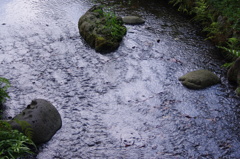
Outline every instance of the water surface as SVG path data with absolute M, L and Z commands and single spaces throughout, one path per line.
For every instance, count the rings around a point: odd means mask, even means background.
M 219 67 L 224 63 L 218 55 L 218 50 L 209 42 L 199 35 L 198 27 L 163 3 L 142 5 L 138 3 L 128 4 L 123 0 L 123 6 L 115 3 L 115 12 L 119 15 L 139 15 L 147 21 L 144 25 L 136 26 L 127 25 L 128 31 L 117 51 L 106 55 L 99 54 L 89 47 L 79 35 L 77 25 L 78 19 L 94 4 L 86 0 L 51 0 L 47 1 L 41 0 L 1 0 L 0 5 L 0 59 L 1 67 L 0 76 L 7 78 L 11 81 L 12 86 L 9 90 L 10 99 L 6 102 L 7 109 L 4 117 L 13 117 L 20 112 L 35 98 L 42 98 L 50 101 L 60 112 L 63 122 L 63 126 L 49 142 L 39 147 L 38 159 L 74 159 L 83 158 L 136 159 L 140 158 L 147 159 L 226 158 L 240 158 L 239 122 L 240 102 L 233 92 L 234 87 L 228 84 L 226 77 L 226 69 Z M 177 78 L 186 73 L 199 69 L 209 69 L 221 78 L 222 83 L 203 90 L 190 90 L 182 86 Z M 106 6 L 115 1 L 103 1 Z

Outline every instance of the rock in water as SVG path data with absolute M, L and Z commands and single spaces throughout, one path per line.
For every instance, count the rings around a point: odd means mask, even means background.
M 229 81 L 233 83 L 239 84 L 240 86 L 240 56 L 234 63 L 228 71 L 227 76 Z
M 126 24 L 136 25 L 137 24 L 144 24 L 145 22 L 143 19 L 137 16 L 126 16 L 122 18 L 123 22 Z
M 29 135 L 25 134 L 31 132 L 32 137 L 31 137 L 34 143 L 37 144 L 44 143 L 50 140 L 55 133 L 61 128 L 62 124 L 61 116 L 60 115 L 56 108 L 49 102 L 45 100 L 41 99 L 35 99 L 26 107 L 20 114 L 16 116 L 9 122 L 14 130 L 15 129 L 16 129 L 28 136 Z M 27 127 L 29 129 L 26 129 L 26 125 Z M 26 130 L 28 131 L 30 132 L 26 132 Z
M 210 86 L 214 85 L 218 83 L 220 83 L 220 79 L 213 73 L 207 70 L 199 70 L 195 71 L 188 73 L 183 76 L 179 78 L 179 82 L 180 80 L 182 84 L 188 88 L 193 89 L 203 89 Z
M 80 17 L 78 24 L 79 32 L 80 34 L 88 44 L 98 52 L 101 53 L 109 53 L 114 51 L 118 48 L 123 37 L 126 33 L 126 29 L 127 30 L 125 26 L 123 26 L 122 18 L 110 15 L 111 14 L 105 14 L 101 6 L 94 6 L 88 10 L 82 17 Z
M 229 82 L 234 83 L 238 85 L 238 88 L 236 90 L 237 95 L 239 95 L 240 97 L 240 56 L 234 63 L 228 71 L 227 75 Z

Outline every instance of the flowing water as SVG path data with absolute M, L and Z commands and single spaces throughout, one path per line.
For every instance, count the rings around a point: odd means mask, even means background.
M 128 15 L 137 15 L 145 18 L 146 24 L 137 26 L 126 25 L 128 31 L 117 51 L 106 55 L 99 54 L 89 47 L 79 35 L 77 24 L 79 18 L 94 4 L 87 0 L 0 0 L 0 61 L 1 65 L 0 76 L 8 78 L 13 86 L 8 90 L 11 97 L 6 103 L 7 107 L 5 114 L 5 118 L 13 117 L 20 112 L 35 98 L 42 98 L 50 101 L 60 112 L 63 122 L 63 126 L 50 141 L 39 146 L 39 152 L 35 158 L 42 159 L 122 159 L 184 159 L 188 158 L 231 159 L 240 158 L 240 140 L 239 136 L 240 114 L 240 100 L 234 93 L 234 87 L 228 84 L 226 77 L 226 69 L 219 67 L 224 63 L 218 55 L 218 50 L 200 35 L 198 27 L 168 6 L 164 3 L 129 3 L 132 1 L 116 1 L 115 6 L 116 13 L 121 16 Z M 221 83 L 203 90 L 190 90 L 182 86 L 177 78 L 186 73 L 199 69 L 209 69 L 221 78 Z M 115 1 L 104 1 L 105 5 Z

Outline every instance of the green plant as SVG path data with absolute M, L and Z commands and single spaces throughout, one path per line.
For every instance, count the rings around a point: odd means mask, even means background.
M 231 56 L 231 55 L 236 57 L 240 57 L 240 50 L 236 50 L 227 48 L 222 46 L 218 46 L 218 48 L 222 49 L 230 54 L 230 55 L 227 56 Z M 229 62 L 231 63 L 226 63 L 222 66 L 224 67 L 228 67 L 227 68 L 233 65 L 234 62 Z
M 0 104 L 6 101 L 6 98 L 10 98 L 7 92 L 6 92 L 9 87 L 10 87 L 10 83 L 8 79 L 1 77 L 0 78 Z
M 29 147 L 32 146 L 36 149 L 36 147 L 32 140 L 20 132 L 12 129 L 10 124 L 8 122 L 4 121 L 0 121 L 0 158 L 3 159 L 14 159 L 16 158 L 25 156 L 33 153 Z
M 204 27 L 203 31 L 208 32 L 207 36 L 209 37 L 207 38 L 205 39 L 213 39 L 219 37 L 217 36 L 224 33 L 222 32 L 220 26 L 218 22 L 212 22 L 211 24 L 205 27 Z
M 233 38 L 229 38 L 227 44 L 230 49 L 238 48 L 239 43 L 239 39 L 232 37 Z
M 102 17 L 103 15 L 103 10 L 99 8 L 93 11 L 96 13 L 99 13 Z
M 178 11 L 185 12 L 183 13 L 191 14 L 193 13 L 191 8 L 192 8 L 194 1 L 188 0 L 171 0 L 168 2 L 174 6 L 178 6 Z
M 206 32 L 207 38 L 205 39 L 210 39 L 224 51 L 223 54 L 226 59 L 231 61 L 235 59 L 233 58 L 239 57 L 240 43 L 240 5 L 239 0 L 217 0 L 219 1 L 213 0 L 170 0 L 170 3 L 174 6 L 178 6 L 178 10 L 189 14 L 193 15 L 193 20 L 200 23 L 203 27 L 203 31 Z M 227 63 L 223 66 L 231 66 L 232 63 Z
M 122 26 L 122 23 L 118 18 L 113 12 L 104 12 L 104 17 L 106 18 L 106 22 L 104 28 L 110 31 L 111 35 L 118 41 L 123 36 L 126 34 L 126 28 Z
M 206 0 L 200 0 L 196 2 L 196 5 L 193 10 L 194 11 L 196 15 L 195 14 L 194 20 L 197 21 L 205 22 L 209 20 L 208 8 L 209 8 L 206 2 L 204 1 Z
M 102 20 L 98 22 L 98 28 L 100 28 L 101 32 L 101 34 L 104 36 L 108 36 L 104 38 L 107 38 L 112 39 L 114 41 L 120 41 L 122 38 L 126 33 L 126 27 L 123 26 L 123 23 L 120 18 L 117 17 L 114 13 L 110 11 L 110 8 L 108 8 L 103 11 L 103 6 L 101 6 L 99 7 L 92 12 L 94 12 L 99 13 L 99 17 L 100 16 L 105 20 Z

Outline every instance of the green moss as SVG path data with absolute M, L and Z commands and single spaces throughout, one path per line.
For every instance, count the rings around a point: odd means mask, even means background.
M 105 41 L 106 39 L 100 36 L 98 36 L 97 38 L 96 36 L 96 41 Z
M 124 35 L 126 34 L 127 30 L 125 26 L 124 26 L 121 18 L 116 16 L 114 13 L 108 11 L 104 11 L 102 7 L 103 6 L 94 6 L 88 10 L 79 20 L 78 25 L 79 31 L 81 35 L 91 47 L 95 48 L 96 52 L 107 53 L 112 52 L 118 48 L 121 41 Z
M 123 26 L 123 22 L 122 22 L 121 18 L 117 17 L 113 12 L 104 12 L 102 8 L 98 8 L 92 12 L 100 13 L 98 14 L 103 18 L 102 20 L 98 22 L 98 27 L 97 25 L 98 31 L 96 32 L 107 38 L 109 38 L 113 41 L 114 41 L 118 42 L 122 40 L 122 37 L 126 34 L 127 30 L 125 26 Z
M 119 45 L 118 43 L 110 40 L 103 37 L 97 37 L 95 43 L 95 48 L 97 52 L 101 52 L 104 53 L 106 49 L 107 50 L 113 51 L 117 49 Z

